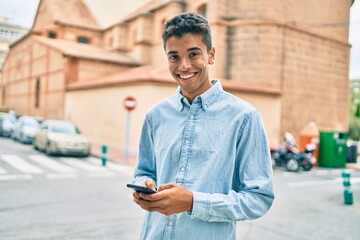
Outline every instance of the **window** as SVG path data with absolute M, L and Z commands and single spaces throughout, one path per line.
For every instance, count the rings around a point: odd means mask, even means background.
M 198 14 L 199 14 L 206 18 L 207 10 L 207 6 L 208 5 L 205 4 L 201 5 L 200 8 L 199 6 L 197 10 Z
M 77 42 L 86 44 L 90 44 L 88 43 L 90 42 L 88 38 L 84 37 L 78 37 L 77 40 Z
M 58 38 L 57 37 L 56 33 L 54 32 L 49 32 L 48 37 L 54 39 Z
M 40 104 L 40 80 L 39 77 L 36 81 L 35 90 L 35 108 L 39 108 Z

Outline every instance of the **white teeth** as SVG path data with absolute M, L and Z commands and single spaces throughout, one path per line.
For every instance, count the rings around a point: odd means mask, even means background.
M 194 73 L 190 74 L 188 74 L 184 75 L 180 74 L 180 78 L 185 79 L 187 79 L 192 77 L 196 74 Z

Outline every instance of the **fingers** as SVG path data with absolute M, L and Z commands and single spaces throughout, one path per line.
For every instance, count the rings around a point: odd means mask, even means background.
M 151 202 L 141 198 L 140 199 L 134 198 L 134 202 L 138 204 L 139 206 L 145 210 L 150 211 L 155 211 L 154 209 L 158 208 L 157 204 L 153 202 Z
M 156 191 L 156 188 L 155 183 L 153 179 L 147 178 L 149 179 L 146 179 L 144 183 L 146 187 L 147 187 L 155 191 Z
M 136 199 L 141 199 L 141 197 L 139 193 L 135 191 L 133 193 L 133 197 Z
M 176 187 L 176 184 L 174 183 L 170 183 L 166 184 L 163 184 L 159 186 L 158 190 L 159 192 L 164 190 L 169 189 Z
M 158 201 L 167 197 L 168 193 L 161 191 L 172 189 L 177 187 L 177 184 L 173 183 L 168 183 L 170 184 L 164 184 L 160 185 L 159 190 L 158 188 L 157 193 L 153 194 L 150 194 L 140 193 L 140 197 L 145 200 L 152 201 Z
M 145 200 L 150 201 L 156 201 L 160 200 L 164 197 L 162 193 L 149 194 L 141 193 L 140 192 L 140 197 Z
M 172 209 L 174 208 L 163 206 L 163 204 L 159 201 L 155 201 L 153 202 L 142 199 L 135 199 L 134 197 L 134 202 L 136 203 L 143 209 L 150 212 L 158 212 L 168 216 L 175 213 L 177 212 Z

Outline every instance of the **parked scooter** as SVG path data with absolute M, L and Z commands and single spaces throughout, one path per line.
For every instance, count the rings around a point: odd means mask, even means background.
M 283 166 L 287 170 L 292 172 L 296 172 L 302 169 L 305 171 L 311 170 L 312 166 L 316 162 L 316 158 L 312 154 L 316 149 L 316 144 L 307 144 L 304 151 L 301 152 L 296 146 L 296 142 L 292 134 L 286 132 L 284 136 L 284 141 L 279 147 L 270 149 L 271 151 L 271 156 L 276 166 Z

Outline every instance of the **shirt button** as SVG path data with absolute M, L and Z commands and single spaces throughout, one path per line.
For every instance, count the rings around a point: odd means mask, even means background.
M 183 167 L 181 167 L 180 170 L 180 172 L 184 172 L 185 168 Z
M 168 221 L 168 225 L 171 226 L 174 224 L 170 221 L 169 223 Z
M 185 140 L 185 144 L 189 144 L 190 141 L 187 139 Z
M 206 104 L 205 103 L 204 108 L 207 108 L 209 106 Z
M 195 117 L 192 115 L 190 115 L 190 118 L 193 119 Z

